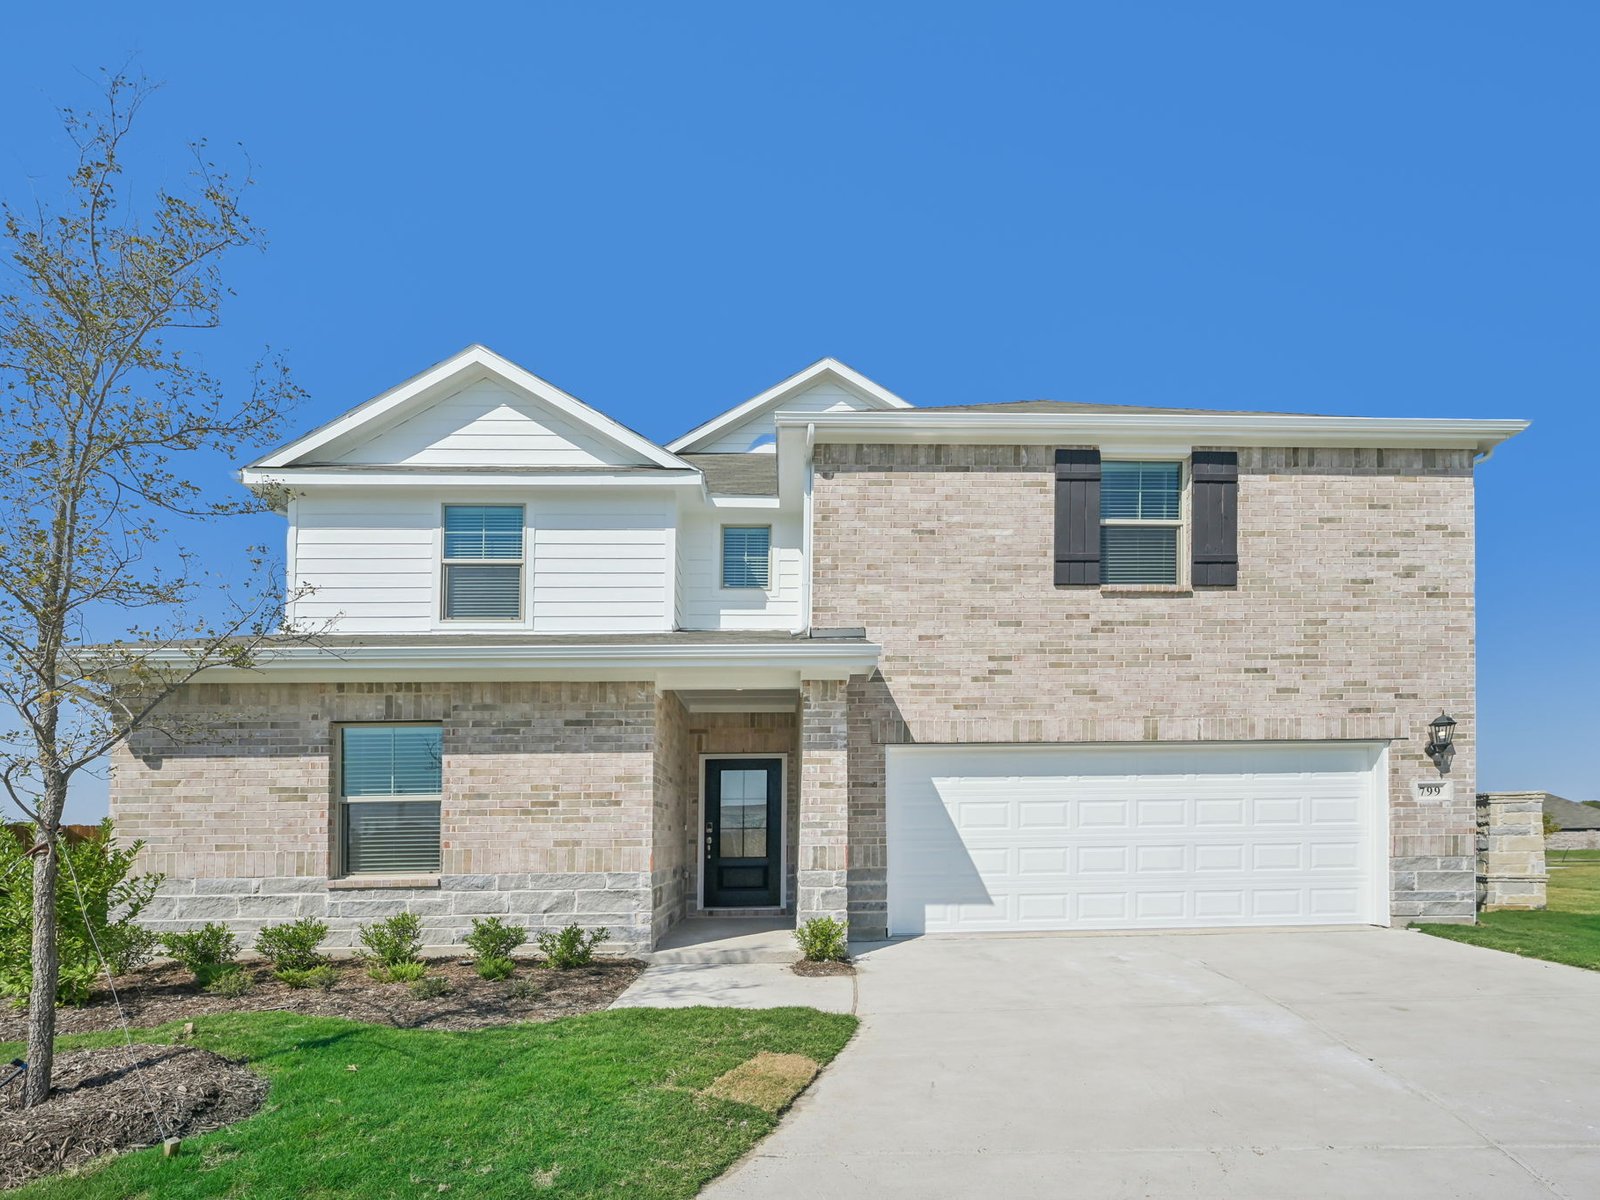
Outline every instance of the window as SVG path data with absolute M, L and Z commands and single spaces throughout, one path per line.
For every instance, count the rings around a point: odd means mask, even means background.
M 440 871 L 441 863 L 442 726 L 388 724 L 351 726 L 340 728 L 340 758 L 341 858 L 345 874 L 397 874 Z
M 1178 584 L 1182 519 L 1182 465 L 1178 462 L 1107 461 L 1102 464 L 1100 493 L 1101 501 L 1101 583 L 1111 585 L 1149 585 Z
M 722 526 L 722 587 L 729 588 L 768 589 L 770 581 L 770 526 Z
M 522 588 L 524 545 L 524 508 L 519 505 L 447 505 L 444 509 L 443 576 L 443 614 L 446 619 L 467 620 L 519 620 L 522 615 Z

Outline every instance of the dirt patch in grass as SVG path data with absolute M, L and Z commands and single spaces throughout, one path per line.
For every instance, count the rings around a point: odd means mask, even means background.
M 793 971 L 798 975 L 811 977 L 826 976 L 853 975 L 857 972 L 851 963 L 839 961 L 812 961 L 801 959 L 793 963 Z
M 458 959 L 429 960 L 429 974 L 447 981 L 451 990 L 437 997 L 417 997 L 406 984 L 380 983 L 370 978 L 362 964 L 349 959 L 334 962 L 337 979 L 332 989 L 293 989 L 274 978 L 264 962 L 240 964 L 255 982 L 252 992 L 233 999 L 200 992 L 187 971 L 173 963 L 152 964 L 117 980 L 117 990 L 131 1025 L 151 1026 L 213 1014 L 276 1011 L 338 1017 L 401 1028 L 463 1030 L 522 1022 L 543 1021 L 605 1009 L 644 969 L 635 961 L 606 961 L 562 972 L 519 961 L 515 976 L 499 982 L 480 979 L 471 965 Z M 117 1011 L 108 992 L 101 991 L 85 1006 L 58 1009 L 58 1034 L 72 1034 L 120 1028 Z M 25 1012 L 0 1009 L 0 1042 L 25 1039 Z
M 239 1064 L 197 1047 L 162 1045 L 117 1046 L 58 1054 L 54 1065 L 52 1097 L 44 1105 L 25 1110 L 20 1107 L 20 1081 L 0 1093 L 0 1189 L 16 1187 L 34 1177 L 72 1170 L 107 1154 L 161 1144 L 165 1136 L 188 1137 L 234 1123 L 258 1111 L 268 1094 L 268 1081 Z
M 708 1097 L 750 1105 L 772 1114 L 780 1113 L 812 1082 L 820 1068 L 817 1062 L 806 1056 L 790 1053 L 761 1052 L 720 1076 L 701 1092 Z

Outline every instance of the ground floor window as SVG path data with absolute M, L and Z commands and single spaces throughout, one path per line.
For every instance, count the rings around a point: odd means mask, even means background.
M 342 726 L 339 741 L 339 799 L 340 857 L 345 874 L 390 874 L 440 871 L 441 865 L 440 819 L 442 784 L 442 727 L 436 724 L 378 724 Z

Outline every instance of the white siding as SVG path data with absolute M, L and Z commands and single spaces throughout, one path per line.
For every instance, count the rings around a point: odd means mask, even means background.
M 293 607 L 293 618 L 317 624 L 336 620 L 337 631 L 385 633 L 426 631 L 434 626 L 435 573 L 437 568 L 436 533 L 442 514 L 437 498 L 393 492 L 351 492 L 300 497 L 293 506 L 291 536 L 294 540 L 292 587 L 309 586 L 315 590 Z
M 527 492 L 464 497 L 422 490 L 392 490 L 318 494 L 298 499 L 293 506 L 292 586 L 309 586 L 315 590 L 293 607 L 295 619 L 318 624 L 331 621 L 337 633 L 383 633 L 520 628 L 539 633 L 663 631 L 673 625 L 674 502 L 664 495 Z M 527 515 L 525 620 L 515 623 L 444 622 L 438 615 L 439 530 L 444 502 L 524 503 Z
M 356 464 L 394 464 L 582 467 L 638 464 L 639 457 L 608 443 L 530 397 L 494 380 L 479 380 L 339 455 L 338 461 Z
M 679 622 L 683 628 L 717 630 L 787 630 L 799 627 L 803 569 L 800 514 L 771 508 L 747 509 L 720 508 L 714 511 L 684 513 L 679 532 Z M 767 591 L 721 588 L 721 525 L 772 525 L 772 587 Z
M 789 413 L 804 412 L 817 413 L 841 411 L 864 410 L 875 407 L 840 385 L 832 382 L 821 382 L 786 400 L 775 408 L 754 415 L 722 432 L 715 442 L 694 449 L 695 453 L 744 452 L 761 449 L 771 449 L 776 432 L 775 416 L 777 412 Z

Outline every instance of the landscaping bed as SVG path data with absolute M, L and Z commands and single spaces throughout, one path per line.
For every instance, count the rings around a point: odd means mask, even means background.
M 801 959 L 793 963 L 792 970 L 797 975 L 811 977 L 854 975 L 857 971 L 851 962 L 834 960 L 816 961 Z
M 54 1067 L 52 1097 L 46 1104 L 24 1111 L 20 1106 L 21 1080 L 0 1092 L 0 1189 L 12 1188 L 39 1176 L 75 1170 L 107 1154 L 161 1144 L 165 1137 L 186 1138 L 231 1124 L 257 1112 L 268 1094 L 269 1081 L 245 1067 L 209 1051 L 190 1046 L 119 1044 L 58 1054 Z
M 246 995 L 227 997 L 200 991 L 191 972 L 171 961 L 144 967 L 116 980 L 117 993 L 131 1025 L 151 1026 L 216 1014 L 273 1011 L 337 1017 L 400 1028 L 463 1030 L 520 1022 L 537 1022 L 604 1009 L 639 976 L 643 965 L 630 960 L 603 960 L 567 970 L 546 969 L 532 962 L 519 962 L 514 977 L 499 981 L 482 980 L 468 962 L 454 958 L 427 961 L 429 976 L 446 980 L 451 990 L 440 996 L 419 996 L 406 984 L 375 981 L 364 964 L 349 958 L 332 963 L 337 978 L 332 988 L 291 988 L 274 977 L 265 962 L 249 961 L 238 965 L 254 982 Z M 58 1008 L 58 1034 L 82 1033 L 120 1028 L 117 1007 L 103 987 L 86 1006 Z M 26 1014 L 0 1007 L 0 1042 L 24 1039 Z

